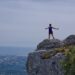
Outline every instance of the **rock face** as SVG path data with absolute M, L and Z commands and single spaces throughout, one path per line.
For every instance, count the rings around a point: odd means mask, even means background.
M 64 75 L 64 71 L 61 65 L 61 61 L 65 60 L 65 56 L 64 56 L 63 52 L 58 52 L 54 49 L 57 48 L 59 48 L 65 45 L 75 45 L 75 35 L 70 35 L 70 36 L 65 39 L 65 40 L 61 42 L 60 40 L 55 39 L 51 40 L 47 40 L 47 39 L 43 41 L 39 44 L 38 43 L 37 50 L 31 53 L 30 52 L 28 56 L 27 65 L 26 63 L 28 75 Z
M 75 35 L 71 35 L 68 37 L 63 41 L 64 45 L 75 45 Z
M 64 60 L 64 55 L 61 53 L 57 53 L 55 54 L 53 50 L 51 51 L 37 51 L 29 54 L 28 60 L 27 63 L 27 67 L 28 75 L 64 75 L 64 73 L 62 67 L 59 65 L 61 65 L 60 62 L 62 60 Z
M 45 39 L 45 40 L 38 44 L 37 49 L 38 50 L 49 50 L 53 48 L 58 48 L 62 46 L 62 42 L 61 41 L 57 39 L 53 39 L 51 40 Z

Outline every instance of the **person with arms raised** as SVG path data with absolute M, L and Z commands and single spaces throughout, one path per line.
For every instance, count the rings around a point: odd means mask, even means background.
M 51 36 L 51 34 L 54 40 L 55 38 L 54 39 L 53 29 L 54 29 L 58 30 L 59 28 L 52 27 L 52 23 L 51 25 L 50 23 L 48 28 L 44 28 L 49 30 L 48 36 L 50 41 Z

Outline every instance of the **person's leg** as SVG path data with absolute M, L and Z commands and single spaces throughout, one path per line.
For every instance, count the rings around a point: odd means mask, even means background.
M 50 33 L 48 37 L 49 39 L 50 41 Z
M 53 33 L 52 34 L 53 39 L 55 39 Z

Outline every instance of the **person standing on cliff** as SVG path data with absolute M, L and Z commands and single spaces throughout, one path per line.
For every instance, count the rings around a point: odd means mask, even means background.
M 50 40 L 51 35 L 50 37 L 51 34 L 54 40 L 53 30 L 51 29 L 55 29 L 58 30 L 60 28 L 56 28 L 52 27 L 52 23 L 51 25 L 50 23 L 48 28 L 44 28 L 49 30 L 48 36 Z

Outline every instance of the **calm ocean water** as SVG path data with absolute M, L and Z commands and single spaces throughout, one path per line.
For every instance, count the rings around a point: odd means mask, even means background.
M 28 47 L 0 47 L 0 55 L 10 55 L 23 56 L 27 56 L 29 52 L 35 51 L 33 50 L 36 48 Z
M 27 57 L 25 56 L 27 56 L 29 52 L 34 51 L 34 48 L 30 48 L 26 47 L 28 48 L 20 47 L 0 47 L 0 75 L 27 75 L 26 68 L 26 63 Z
M 26 62 L 28 53 L 34 51 L 34 48 L 28 47 L 30 48 L 26 47 L 25 48 L 23 47 L 0 47 L 0 75 L 27 75 L 26 68 Z

